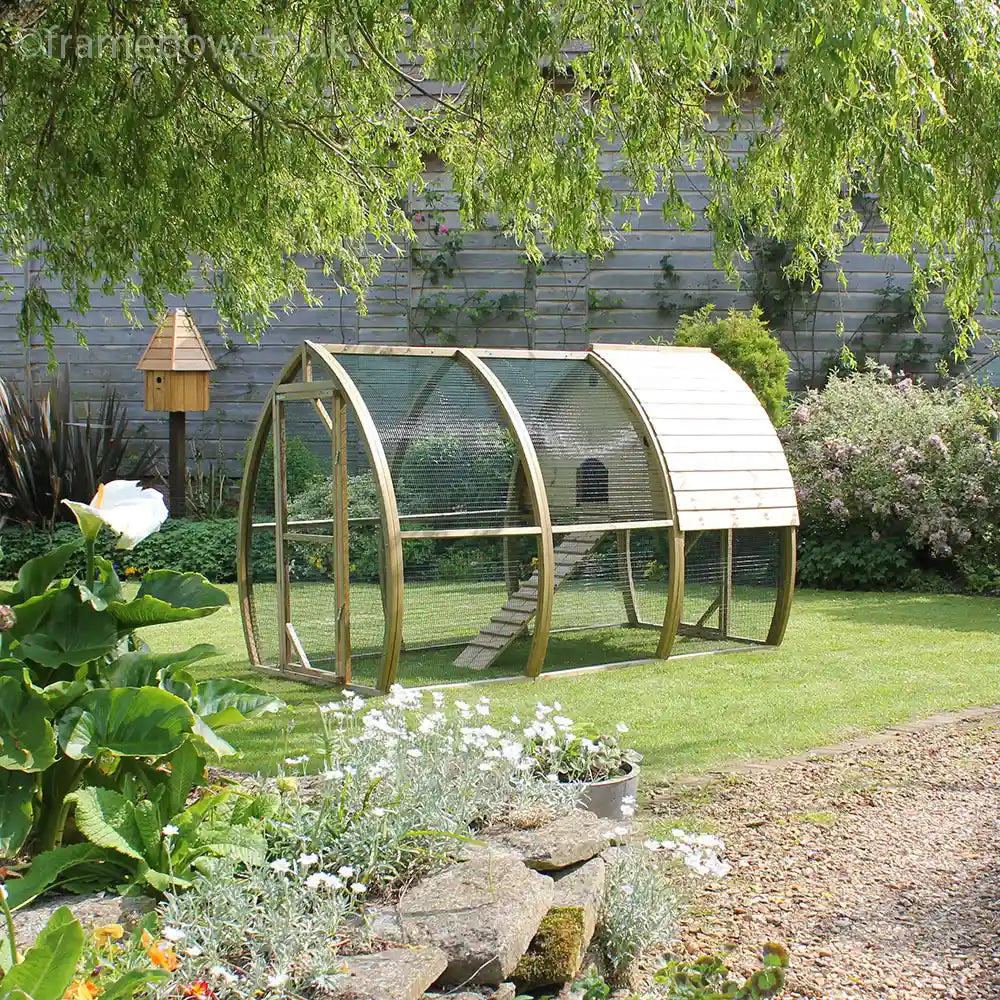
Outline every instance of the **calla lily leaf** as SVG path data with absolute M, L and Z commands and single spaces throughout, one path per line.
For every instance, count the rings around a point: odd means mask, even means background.
M 0 859 L 14 859 L 20 852 L 32 828 L 33 822 L 33 800 L 36 792 L 38 779 L 32 774 L 0 768 Z
M 0 677 L 0 769 L 29 772 L 43 771 L 55 762 L 56 746 L 52 724 L 49 719 L 50 710 L 45 699 L 11 676 Z
M 78 593 L 73 588 L 58 591 L 48 614 L 29 635 L 19 635 L 20 643 L 11 650 L 15 656 L 52 668 L 66 664 L 78 666 L 105 655 L 113 648 L 118 638 L 118 632 L 113 619 L 80 600 Z M 13 634 L 18 635 L 19 630 L 16 626 Z
M 213 656 L 220 655 L 222 651 L 218 647 L 205 643 L 194 645 L 184 652 L 163 653 L 155 654 L 148 649 L 126 653 L 119 657 L 106 669 L 105 676 L 106 683 L 112 687 L 159 686 L 161 675 Z
M 9 596 L 8 604 L 18 605 L 43 593 L 52 582 L 60 576 L 67 564 L 83 548 L 83 538 L 78 538 L 62 544 L 42 555 L 26 561 L 20 568 L 17 582 Z
M 58 724 L 59 742 L 67 756 L 76 759 L 92 759 L 103 753 L 124 757 L 160 757 L 171 753 L 179 747 L 193 730 L 195 718 L 187 703 L 159 687 L 145 686 L 137 688 L 98 689 L 88 693 L 66 711 Z
M 216 728 L 237 723 L 262 714 L 276 712 L 285 707 L 285 703 L 255 686 L 236 680 L 223 678 L 198 682 L 191 708 L 210 726 Z
M 179 573 L 169 570 L 157 570 L 146 575 L 135 599 L 130 602 L 111 602 L 109 611 L 122 626 L 131 629 L 171 622 L 189 620 L 206 616 L 229 604 L 228 595 L 220 588 L 213 585 L 199 573 Z

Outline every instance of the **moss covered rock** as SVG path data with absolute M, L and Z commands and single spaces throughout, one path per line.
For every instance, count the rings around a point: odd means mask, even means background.
M 554 906 L 546 915 L 528 949 L 516 967 L 512 977 L 519 986 L 526 987 L 543 986 L 563 983 L 572 979 L 579 970 L 583 953 L 587 942 L 584 938 L 585 913 L 582 906 Z

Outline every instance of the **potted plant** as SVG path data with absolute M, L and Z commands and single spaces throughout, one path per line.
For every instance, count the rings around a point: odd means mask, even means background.
M 581 789 L 579 805 L 603 818 L 618 820 L 630 818 L 634 814 L 642 755 L 633 749 L 622 746 L 620 740 L 629 728 L 620 722 L 614 734 L 601 734 L 560 714 L 560 706 L 557 702 L 550 706 L 538 703 L 534 720 L 524 731 L 526 756 L 533 761 L 536 772 L 550 780 L 577 786 Z

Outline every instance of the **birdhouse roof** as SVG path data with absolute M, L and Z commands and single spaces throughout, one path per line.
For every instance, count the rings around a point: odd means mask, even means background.
M 137 365 L 137 370 L 150 371 L 211 371 L 216 369 L 216 365 L 196 326 L 190 316 L 184 310 L 176 310 L 163 317 Z

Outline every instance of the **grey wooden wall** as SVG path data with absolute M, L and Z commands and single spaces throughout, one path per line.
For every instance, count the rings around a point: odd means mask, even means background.
M 194 317 L 216 359 L 211 412 L 190 417 L 189 440 L 208 460 L 238 461 L 251 426 L 277 372 L 302 340 L 354 343 L 448 343 L 545 348 L 578 348 L 595 341 L 641 342 L 670 337 L 678 316 L 710 301 L 720 309 L 751 307 L 755 269 L 744 264 L 741 285 L 733 285 L 713 264 L 711 234 L 700 213 L 707 201 L 697 172 L 678 179 L 698 221 L 688 232 L 665 224 L 656 201 L 635 217 L 619 219 L 614 249 L 602 260 L 547 256 L 540 269 L 528 263 L 522 251 L 497 230 L 457 234 L 458 218 L 444 172 L 428 173 L 434 197 L 414 200 L 413 211 L 422 215 L 418 252 L 384 260 L 381 276 L 367 294 L 367 312 L 359 311 L 352 295 L 341 295 L 317 266 L 309 270 L 321 307 L 300 307 L 278 317 L 259 345 L 224 341 L 208 293 L 196 289 L 183 303 Z M 880 359 L 892 364 L 915 335 L 905 314 L 908 274 L 900 262 L 850 249 L 841 262 L 849 281 L 841 288 L 833 267 L 826 267 L 822 293 L 794 302 L 778 331 L 792 356 L 797 384 L 821 380 L 825 364 L 840 351 L 845 338 L 856 347 L 863 340 Z M 85 348 L 65 329 L 58 334 L 57 358 L 68 366 L 79 398 L 93 398 L 112 385 L 127 400 L 141 434 L 162 442 L 167 434 L 165 414 L 146 414 L 142 408 L 142 378 L 134 368 L 153 328 L 149 320 L 139 330 L 129 326 L 116 299 L 95 297 L 93 310 L 82 319 Z M 14 287 L 14 295 L 0 304 L 0 376 L 22 378 L 29 365 L 42 372 L 48 358 L 39 345 L 27 350 L 17 337 L 16 318 L 26 286 L 39 278 L 0 260 L 0 272 Z M 930 374 L 951 330 L 939 293 L 926 305 L 925 349 L 904 360 L 907 370 Z M 624 188 L 609 155 L 606 166 L 614 184 Z M 65 302 L 54 288 L 51 296 L 57 307 Z M 991 344 L 984 339 L 978 349 L 988 353 Z

